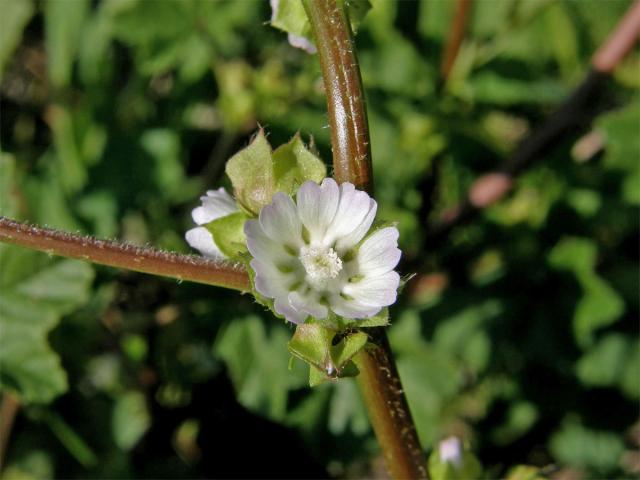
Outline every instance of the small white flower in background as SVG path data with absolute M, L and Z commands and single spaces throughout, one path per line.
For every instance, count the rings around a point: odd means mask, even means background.
M 462 464 L 463 447 L 460 439 L 454 436 L 451 436 L 441 441 L 438 448 L 441 461 L 451 464 L 459 468 Z
M 192 217 L 196 224 L 200 225 L 204 225 L 217 219 L 238 211 L 235 200 L 222 187 L 217 190 L 210 190 L 206 192 L 206 196 L 201 197 L 202 205 L 196 208 L 192 212 Z M 223 258 L 224 256 L 216 244 L 211 234 L 207 228 L 203 226 L 199 226 L 186 232 L 185 237 L 190 246 L 200 251 L 203 255 L 215 258 Z
M 337 184 L 332 178 L 325 178 L 321 185 L 308 181 L 301 186 L 294 202 L 291 197 L 281 192 L 275 194 L 271 203 L 262 209 L 258 220 L 248 220 L 244 226 L 248 249 L 253 258 L 250 264 L 255 273 L 255 289 L 264 296 L 273 299 L 275 311 L 294 323 L 303 322 L 309 315 L 319 319 L 327 318 L 331 312 L 348 319 L 363 319 L 377 314 L 382 308 L 395 302 L 400 279 L 394 270 L 402 254 L 397 247 L 398 231 L 395 227 L 381 228 L 365 238 L 375 217 L 378 204 L 366 193 L 358 190 L 350 183 Z

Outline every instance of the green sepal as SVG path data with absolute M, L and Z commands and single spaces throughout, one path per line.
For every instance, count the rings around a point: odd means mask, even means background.
M 339 377 L 330 377 L 324 372 L 311 365 L 309 367 L 309 386 L 314 387 L 328 381 L 334 381 L 340 378 L 355 377 L 360 373 L 359 370 L 353 361 L 348 361 L 344 366 L 340 372 Z
M 381 309 L 379 313 L 369 318 L 360 321 L 356 321 L 354 326 L 361 328 L 384 327 L 390 325 L 389 318 L 389 312 L 388 307 L 384 307 L 386 308 Z
M 402 292 L 409 281 L 410 281 L 418 274 L 414 273 L 410 273 L 410 274 L 403 275 L 400 279 L 398 290 L 397 289 L 398 294 L 402 293 Z
M 332 329 L 327 328 L 317 323 L 306 323 L 297 326 L 294 335 L 288 345 L 289 352 L 294 356 L 304 361 L 310 365 L 310 386 L 316 385 L 322 381 L 357 375 L 359 372 L 351 360 L 356 354 L 364 348 L 369 337 L 362 332 L 353 332 L 345 334 L 334 346 L 334 339 L 338 332 Z
M 226 172 L 232 182 L 234 193 L 240 207 L 253 217 L 257 216 L 262 208 L 271 202 L 274 194 L 279 191 L 293 196 L 302 183 L 309 180 L 319 183 L 326 175 L 326 167 L 322 161 L 305 146 L 297 133 L 289 143 L 278 147 L 274 152 L 261 128 L 248 146 L 229 159 L 226 166 Z
M 481 478 L 482 467 L 477 458 L 469 451 L 465 448 L 462 454 L 459 464 L 443 461 L 440 456 L 438 448 L 436 448 L 431 454 L 428 461 L 428 468 L 431 480 L 463 480 Z
M 244 224 L 248 218 L 243 212 L 239 211 L 217 219 L 205 225 L 207 229 L 212 235 L 215 243 L 220 250 L 227 258 L 237 261 L 242 259 L 244 255 L 248 253 L 244 231 Z
M 336 332 L 326 328 L 316 323 L 302 324 L 297 326 L 294 334 L 291 340 L 288 344 L 288 348 L 291 354 L 323 371 L 331 371 L 335 369 L 330 353 L 331 343 Z
M 319 385 L 324 382 L 329 380 L 327 377 L 326 373 L 318 369 L 312 365 L 309 365 L 309 386 L 314 387 Z
M 343 370 L 344 366 L 361 350 L 364 348 L 368 340 L 368 336 L 362 332 L 355 332 L 346 336 L 336 345 L 331 347 L 331 356 L 338 370 Z
M 275 192 L 275 184 L 273 180 L 273 172 L 271 156 L 272 152 L 271 148 L 261 128 L 248 146 L 230 158 L 226 165 L 226 172 L 232 183 L 235 197 L 242 208 L 254 216 L 258 215 L 263 206 L 267 205 Z
M 290 142 L 279 147 L 273 152 L 274 175 L 276 180 L 276 190 L 285 192 L 292 195 L 297 191 L 301 184 L 308 180 L 312 180 L 319 184 L 326 177 L 327 173 L 325 164 L 309 149 L 305 145 L 301 139 L 299 133 L 296 133 Z

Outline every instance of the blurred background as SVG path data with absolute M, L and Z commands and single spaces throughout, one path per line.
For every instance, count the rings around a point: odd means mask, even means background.
M 426 241 L 427 227 L 464 199 L 475 178 L 500 167 L 517 145 L 568 97 L 589 69 L 589 59 L 631 3 L 627 1 L 478 0 L 473 4 L 464 41 L 446 84 L 440 83 L 440 66 L 454 11 L 454 2 L 370 0 L 373 5 L 356 36 L 371 126 L 376 192 L 382 218 L 399 221 L 404 273 L 418 273 L 392 312 L 391 341 L 425 452 L 449 435 L 461 436 L 482 462 L 486 478 L 504 477 L 513 465 L 532 464 L 554 479 L 629 478 L 640 473 L 640 348 L 638 342 L 638 225 L 640 198 L 640 55 L 636 49 L 619 66 L 601 94 L 600 116 L 578 135 L 569 135 L 519 175 L 510 194 L 443 238 Z M 0 245 L 0 379 L 2 395 L 0 439 L 10 436 L 1 473 L 3 479 L 83 478 L 322 477 L 383 477 L 382 461 L 355 383 L 349 379 L 309 389 L 305 367 L 297 361 L 289 371 L 286 344 L 293 329 L 270 316 L 247 295 L 101 267 Z M 184 232 L 193 226 L 190 214 L 204 190 L 228 185 L 223 165 L 262 124 L 276 147 L 297 132 L 313 137 L 326 164 L 331 164 L 329 131 L 318 58 L 288 45 L 286 35 L 268 26 L 269 2 L 244 0 L 0 0 L 1 117 L 0 214 L 46 226 L 187 253 Z

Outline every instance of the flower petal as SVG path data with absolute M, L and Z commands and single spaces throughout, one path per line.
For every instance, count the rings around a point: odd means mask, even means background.
M 287 297 L 280 297 L 275 299 L 274 306 L 275 311 L 279 314 L 284 316 L 286 320 L 292 323 L 296 324 L 303 323 L 308 316 L 308 314 L 297 310 L 291 306 L 289 302 Z
M 255 287 L 258 292 L 266 297 L 271 298 L 286 297 L 289 291 L 288 287 L 294 280 L 292 274 L 284 273 L 279 270 L 272 264 L 260 261 L 254 258 L 250 263 L 251 268 L 253 269 L 256 275 L 254 281 Z
M 282 192 L 278 192 L 273 197 L 272 203 L 262 208 L 259 215 L 260 224 L 266 235 L 273 240 L 288 245 L 299 248 L 303 245 L 302 236 L 302 225 L 298 216 L 296 207 L 291 198 Z
M 374 199 L 370 199 L 369 210 L 362 221 L 356 227 L 352 232 L 338 239 L 336 243 L 336 250 L 342 255 L 352 248 L 356 246 L 369 230 L 374 220 L 377 210 L 377 204 Z
M 191 247 L 200 251 L 203 255 L 214 258 L 224 258 L 224 256 L 215 243 L 212 234 L 204 227 L 196 227 L 196 228 L 188 230 L 185 235 L 185 239 Z
M 304 312 L 318 319 L 322 319 L 327 317 L 328 313 L 327 307 L 323 305 L 312 297 L 312 295 L 303 295 L 296 291 L 289 293 L 289 301 L 292 307 L 298 311 Z
M 355 283 L 349 283 L 343 288 L 343 292 L 357 301 L 367 305 L 383 307 L 393 304 L 396 300 L 397 296 L 397 290 L 400 280 L 399 274 L 393 270 L 382 275 L 365 278 Z
M 200 198 L 202 202 L 202 206 L 196 207 L 192 212 L 192 218 L 199 226 L 235 212 L 238 210 L 234 199 L 226 191 L 223 187 L 216 190 L 212 190 L 206 191 L 207 195 Z
M 299 216 L 303 224 L 310 233 L 311 243 L 321 242 L 325 234 L 328 227 L 335 216 L 340 196 L 339 188 L 336 182 L 330 178 L 325 178 L 320 186 L 312 181 L 305 182 L 300 188 L 297 194 L 296 199 Z
M 378 306 L 372 306 L 364 304 L 356 300 L 348 300 L 343 298 L 339 295 L 334 295 L 331 299 L 331 308 L 336 314 L 349 319 L 357 319 L 370 317 L 378 313 L 382 307 Z
M 397 247 L 397 242 L 399 233 L 396 227 L 386 227 L 377 231 L 367 238 L 359 248 L 356 259 L 359 267 L 359 273 L 367 277 L 379 276 L 393 270 L 397 265 L 401 256 L 401 252 Z
M 247 241 L 247 247 L 252 256 L 260 261 L 274 264 L 288 262 L 295 259 L 284 249 L 282 243 L 278 243 L 267 236 L 258 220 L 247 220 L 244 226 L 244 230 Z
M 325 242 L 328 246 L 334 243 L 342 237 L 346 236 L 353 232 L 361 223 L 370 211 L 370 197 L 366 192 L 355 190 L 355 187 L 349 183 L 344 183 L 340 185 L 340 201 L 334 218 L 329 227 L 325 236 Z

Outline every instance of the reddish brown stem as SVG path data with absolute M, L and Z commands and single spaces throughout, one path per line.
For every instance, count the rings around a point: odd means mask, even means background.
M 472 0 L 457 0 L 456 4 L 456 8 L 452 22 L 451 28 L 442 59 L 441 66 L 441 83 L 446 82 L 448 78 L 463 41 L 468 20 L 472 4 Z
M 421 448 L 413 420 L 411 415 L 385 330 L 379 327 L 370 334 L 370 340 L 365 351 L 357 355 L 354 360 L 360 371 L 357 380 L 366 405 L 368 414 L 383 451 L 387 467 L 392 478 L 405 479 L 424 479 L 428 478 L 424 453 Z
M 182 280 L 224 287 L 242 291 L 250 290 L 248 275 L 242 267 L 226 263 L 220 263 L 199 256 L 181 255 L 138 246 L 77 235 L 17 222 L 0 216 L 0 242 L 13 244 L 57 255 L 89 261 L 94 263 Z
M 637 41 L 640 33 L 640 0 L 636 0 L 630 7 L 614 31 L 607 40 L 596 52 L 592 58 L 592 65 L 595 70 L 605 73 L 611 73 L 614 69 L 630 51 Z
M 14 395 L 8 392 L 5 392 L 0 406 L 0 472 L 3 470 L 5 457 L 11 432 L 16 415 L 20 407 L 20 402 Z
M 360 74 L 347 15 L 335 0 L 303 0 L 315 36 L 327 97 L 329 119 L 332 133 L 333 160 L 335 177 L 340 182 L 348 181 L 371 194 L 373 190 L 368 130 L 365 106 Z M 360 371 L 358 381 L 372 424 L 386 461 L 386 465 L 392 478 L 427 478 L 426 463 L 384 328 L 368 329 L 370 340 L 367 348 L 356 356 L 355 360 Z
M 366 110 L 358 63 L 353 44 L 351 31 L 344 10 L 340 8 L 335 0 L 304 0 L 304 4 L 312 26 L 317 46 L 327 100 L 329 122 L 331 129 L 333 156 L 334 176 L 339 183 L 351 182 L 359 189 L 372 193 L 373 181 L 369 136 Z

